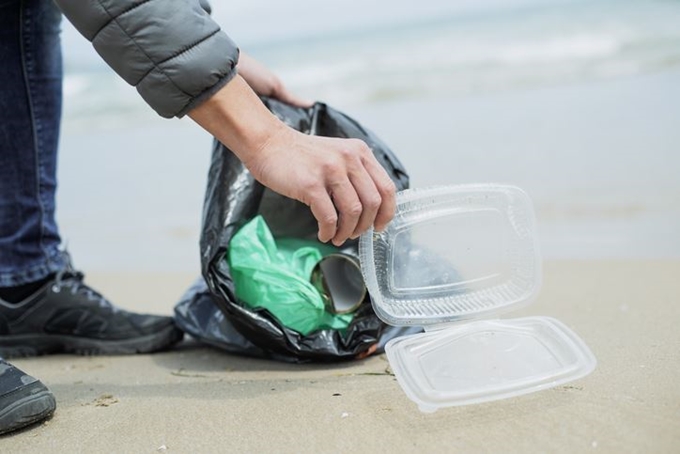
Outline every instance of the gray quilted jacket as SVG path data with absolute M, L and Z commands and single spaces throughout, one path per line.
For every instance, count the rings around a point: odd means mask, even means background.
M 146 102 L 159 114 L 164 117 L 182 116 L 208 98 L 235 76 L 239 50 L 232 41 L 209 16 L 210 8 L 206 0 L 54 0 L 64 14 L 81 34 L 91 41 L 97 52 L 124 80 L 135 87 Z

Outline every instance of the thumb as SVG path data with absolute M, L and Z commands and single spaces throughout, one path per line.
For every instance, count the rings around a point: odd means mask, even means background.
M 279 100 L 297 107 L 308 108 L 314 105 L 314 101 L 309 100 L 298 96 L 293 94 L 289 90 L 284 87 L 282 87 L 275 97 Z

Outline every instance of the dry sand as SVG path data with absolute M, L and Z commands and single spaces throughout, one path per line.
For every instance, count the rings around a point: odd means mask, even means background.
M 474 406 L 443 409 L 433 414 L 421 414 L 399 387 L 382 356 L 355 363 L 335 365 L 293 365 L 238 357 L 187 342 L 175 351 L 153 355 L 122 357 L 80 357 L 64 355 L 14 361 L 18 366 L 42 379 L 56 394 L 59 408 L 51 421 L 0 440 L 1 452 L 175 452 L 182 453 L 205 452 L 345 452 L 680 452 L 680 278 L 680 261 L 547 262 L 543 287 L 537 303 L 507 317 L 526 315 L 549 315 L 560 319 L 582 336 L 598 358 L 598 368 L 591 376 L 561 387 L 513 399 Z M 195 276 L 183 275 L 140 276 L 134 275 L 90 275 L 90 281 L 127 308 L 168 313 L 173 303 Z

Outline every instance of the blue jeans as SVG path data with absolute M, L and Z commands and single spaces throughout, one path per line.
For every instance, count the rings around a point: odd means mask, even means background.
M 61 13 L 51 0 L 0 0 L 0 287 L 14 286 L 39 280 L 65 267 L 64 258 L 59 248 L 61 241 L 55 218 L 56 168 L 62 100 L 62 66 L 60 36 Z

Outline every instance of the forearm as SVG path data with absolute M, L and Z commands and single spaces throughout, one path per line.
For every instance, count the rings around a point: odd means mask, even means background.
M 249 168 L 254 156 L 265 147 L 272 137 L 279 133 L 287 127 L 268 110 L 241 76 L 236 75 L 232 80 L 209 99 L 188 113 L 192 119 L 235 153 L 244 164 Z

